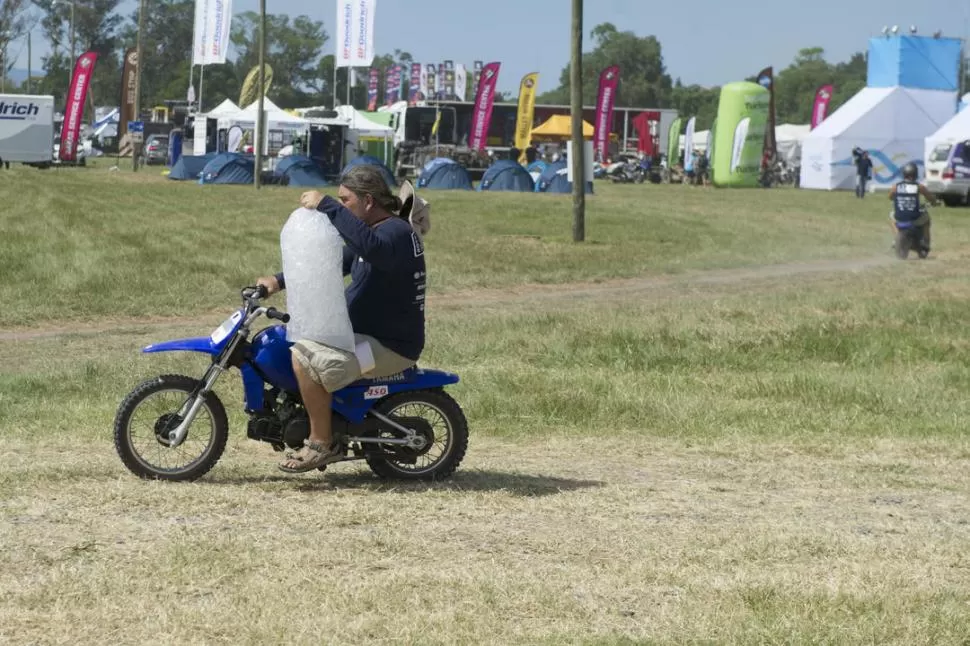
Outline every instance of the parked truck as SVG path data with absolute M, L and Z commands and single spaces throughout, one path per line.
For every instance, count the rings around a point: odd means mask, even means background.
M 0 158 L 5 162 L 19 162 L 44 168 L 52 164 L 54 129 L 54 96 L 49 96 L 0 94 Z

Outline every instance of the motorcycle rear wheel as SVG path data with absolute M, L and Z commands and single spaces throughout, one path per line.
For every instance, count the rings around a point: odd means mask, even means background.
M 401 420 L 402 425 L 431 435 L 434 443 L 422 450 L 386 448 L 365 457 L 367 464 L 376 475 L 382 479 L 421 481 L 442 480 L 452 475 L 464 457 L 468 442 L 468 430 L 467 421 L 461 407 L 450 395 L 440 390 L 422 390 L 401 393 L 388 397 L 377 404 L 377 410 L 384 415 Z M 427 409 L 439 424 L 434 424 L 414 409 Z M 397 436 L 399 432 L 387 428 L 380 434 L 384 436 Z M 428 458 L 433 452 L 438 453 L 437 457 Z M 416 423 L 418 418 L 424 423 Z M 407 418 L 410 422 L 400 418 Z
M 214 392 L 209 392 L 184 441 L 177 448 L 168 446 L 167 432 L 175 429 L 182 419 L 178 414 L 200 382 L 196 379 L 181 375 L 161 375 L 139 384 L 121 403 L 114 422 L 114 441 L 116 450 L 125 466 L 140 478 L 173 481 L 193 481 L 204 475 L 217 463 L 225 449 L 228 437 L 228 419 L 223 405 Z M 138 414 L 146 404 L 166 394 L 174 394 L 169 405 L 148 416 L 149 430 L 147 448 L 141 449 L 137 446 L 134 427 L 138 424 Z M 197 456 L 184 465 L 174 466 L 153 462 L 147 454 L 149 449 L 162 462 L 181 455 L 200 438 L 199 429 L 204 413 L 209 419 L 209 432 Z

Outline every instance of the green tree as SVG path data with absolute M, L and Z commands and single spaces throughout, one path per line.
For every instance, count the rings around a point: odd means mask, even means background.
M 678 110 L 679 115 L 686 120 L 692 117 L 697 117 L 696 126 L 697 130 L 709 129 L 712 125 L 717 113 L 720 97 L 720 87 L 707 88 L 697 85 L 684 86 L 678 77 L 672 89 L 670 106 Z
M 319 78 L 319 60 L 322 49 L 328 39 L 322 22 L 313 20 L 304 15 L 298 16 L 291 21 L 288 15 L 267 15 L 266 62 L 273 68 L 273 82 L 267 95 L 282 108 L 301 107 L 308 105 L 319 91 L 324 81 Z M 237 78 L 242 79 L 258 62 L 259 15 L 254 12 L 245 12 L 234 16 L 231 37 L 236 53 L 234 64 Z
M 591 33 L 594 46 L 593 51 L 583 54 L 583 99 L 585 104 L 592 104 L 596 98 L 601 70 L 611 65 L 620 65 L 620 79 L 616 102 L 618 106 L 641 107 L 666 107 L 669 103 L 673 83 L 664 66 L 661 45 L 655 36 L 639 37 L 631 31 L 619 31 L 612 23 L 604 23 L 594 28 Z M 537 103 L 569 104 L 569 65 L 562 70 L 559 88 L 544 93 L 537 98 Z
M 141 85 L 141 105 L 145 110 L 168 100 L 185 100 L 189 84 L 193 31 L 190 27 L 194 24 L 194 2 L 190 0 L 154 0 L 145 3 L 146 11 L 142 36 Z M 122 31 L 121 50 L 135 47 L 137 43 L 138 15 L 137 10 L 131 14 L 127 24 Z M 206 106 L 216 105 L 209 101 L 209 97 L 220 92 L 215 82 L 220 65 L 206 66 L 204 94 Z M 175 30 L 174 25 L 186 26 Z

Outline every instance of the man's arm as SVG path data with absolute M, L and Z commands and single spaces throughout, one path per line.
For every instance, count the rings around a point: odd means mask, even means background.
M 328 216 L 335 227 L 348 244 L 351 252 L 358 254 L 375 267 L 384 270 L 392 270 L 397 263 L 398 255 L 391 241 L 380 235 L 357 218 L 341 204 L 330 196 L 325 196 L 316 209 Z
M 353 261 L 356 256 L 354 252 L 349 246 L 345 245 L 343 248 L 343 257 L 342 261 L 343 275 L 345 276 L 350 274 Z
M 889 191 L 889 199 L 892 200 L 895 198 L 897 189 L 896 185 L 893 185 Z
M 922 195 L 929 201 L 931 205 L 936 206 L 938 203 L 935 195 L 930 192 L 924 185 L 920 184 L 919 189 L 920 194 Z

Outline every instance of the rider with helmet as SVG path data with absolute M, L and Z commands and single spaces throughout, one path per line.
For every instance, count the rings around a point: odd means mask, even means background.
M 914 163 L 908 163 L 903 168 L 902 173 L 903 181 L 896 184 L 890 189 L 889 198 L 893 201 L 894 207 L 892 217 L 894 231 L 901 225 L 922 227 L 922 239 L 924 250 L 928 253 L 930 246 L 930 217 L 921 201 L 920 196 L 924 197 L 931 205 L 936 206 L 937 201 L 934 195 L 924 186 L 918 182 L 918 169 Z

